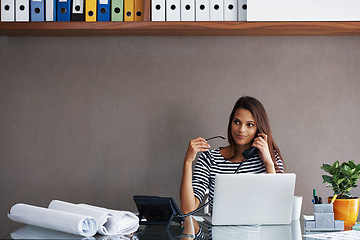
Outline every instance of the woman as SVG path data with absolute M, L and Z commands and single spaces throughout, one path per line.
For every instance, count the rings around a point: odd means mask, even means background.
M 183 165 L 183 173 L 180 190 L 181 212 L 188 213 L 196 209 L 203 200 L 206 190 L 209 189 L 209 201 L 213 200 L 214 194 L 215 173 L 284 173 L 284 166 L 280 152 L 273 139 L 268 118 L 265 110 L 261 103 L 256 99 L 252 97 L 244 96 L 237 101 L 230 116 L 228 126 L 228 140 L 230 145 L 226 147 L 209 150 L 210 146 L 204 138 L 199 137 L 190 141 Z M 258 149 L 254 155 L 245 159 L 242 154 L 247 148 L 254 147 Z M 192 170 L 192 164 L 196 157 L 196 153 L 203 151 L 196 163 L 194 173 Z

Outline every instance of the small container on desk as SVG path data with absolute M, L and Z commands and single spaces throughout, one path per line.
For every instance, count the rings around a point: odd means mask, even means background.
M 314 216 L 312 219 L 306 218 L 304 216 L 305 224 L 305 231 L 314 231 L 318 232 L 327 231 L 343 231 L 344 229 L 344 222 L 341 220 L 334 220 L 333 205 L 334 204 L 314 204 Z

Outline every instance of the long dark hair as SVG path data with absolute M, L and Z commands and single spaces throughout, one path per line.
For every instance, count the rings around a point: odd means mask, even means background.
M 255 98 L 247 96 L 242 96 L 236 103 L 231 113 L 229 118 L 228 129 L 228 140 L 230 145 L 234 146 L 235 142 L 231 134 L 232 122 L 235 114 L 238 109 L 244 109 L 250 111 L 255 120 L 257 128 L 258 133 L 263 133 L 267 135 L 270 154 L 272 159 L 274 163 L 275 169 L 277 169 L 276 158 L 278 157 L 283 161 L 280 151 L 273 138 L 268 117 L 264 107 L 263 106 L 260 101 Z

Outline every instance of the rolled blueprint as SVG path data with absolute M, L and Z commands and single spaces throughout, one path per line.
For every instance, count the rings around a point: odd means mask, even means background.
M 66 202 L 57 200 L 52 200 L 48 207 L 50 209 L 66 212 L 83 215 L 90 216 L 90 217 L 94 218 L 97 223 L 97 232 L 103 235 L 111 235 L 118 234 L 119 231 L 118 226 L 119 228 L 118 222 L 115 216 L 107 212 L 94 208 L 90 208 L 71 203 Z
M 40 227 L 59 231 L 72 234 L 84 236 L 93 236 L 96 234 L 97 228 L 96 222 L 94 218 L 67 212 L 59 211 L 51 209 L 43 208 L 25 204 L 20 203 L 14 205 L 11 209 L 8 215 L 9 218 L 14 221 L 31 225 Z
M 89 205 L 85 204 L 77 204 L 80 206 L 85 207 L 91 209 L 96 209 L 111 214 L 116 217 L 118 224 L 117 231 L 119 231 L 115 234 L 120 234 L 127 235 L 136 232 L 139 227 L 139 218 L 134 214 L 128 211 L 122 211 L 103 208 Z

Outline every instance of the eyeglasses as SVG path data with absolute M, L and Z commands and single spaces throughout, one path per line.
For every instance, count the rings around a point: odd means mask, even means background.
M 213 137 L 212 137 L 205 139 L 207 141 L 218 138 L 220 138 L 224 140 L 226 139 L 222 136 L 215 136 Z

